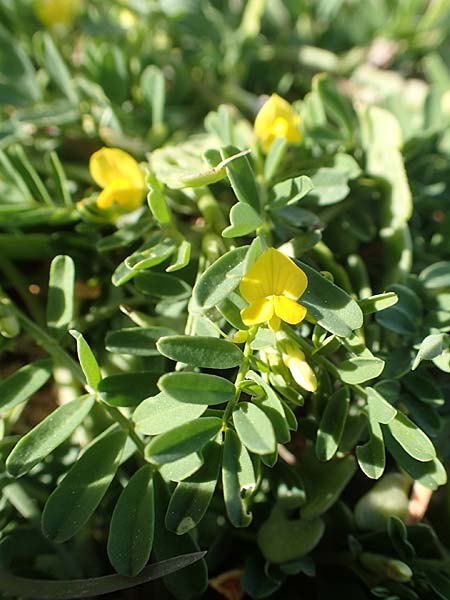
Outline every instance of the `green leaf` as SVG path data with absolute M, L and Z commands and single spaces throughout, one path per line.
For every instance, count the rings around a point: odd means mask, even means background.
M 47 307 L 47 324 L 50 331 L 55 338 L 61 339 L 68 329 L 69 325 L 73 318 L 74 300 L 75 270 L 74 262 L 70 256 L 60 255 L 54 258 L 51 263 Z
M 134 407 L 150 396 L 156 394 L 158 390 L 156 384 L 161 374 L 148 371 L 141 372 L 136 372 L 112 375 L 103 379 L 98 386 L 99 398 L 103 401 L 111 406 L 129 406 Z
M 438 290 L 444 288 L 450 288 L 450 261 L 440 261 L 432 264 L 427 267 L 420 273 L 419 278 L 425 288 L 429 290 Z
M 356 117 L 350 99 L 346 96 L 339 92 L 334 79 L 330 74 L 322 73 L 313 77 L 312 89 L 317 93 L 321 100 L 327 117 L 339 127 L 343 132 L 347 141 L 352 139 L 356 121 Z
M 61 406 L 54 411 L 24 436 L 19 441 L 7 459 L 6 465 L 8 473 L 14 477 L 18 477 L 28 472 L 37 464 L 45 459 L 50 453 L 67 439 L 83 421 L 90 411 L 96 399 L 90 395 L 81 397 Z
M 261 526 L 258 532 L 257 539 L 258 545 L 266 560 L 272 563 L 279 564 L 293 561 L 309 553 L 319 542 L 325 530 L 325 525 L 322 519 L 318 517 L 306 520 L 301 518 L 294 519 L 286 517 L 284 511 L 275 505 L 269 517 Z
M 188 265 L 190 261 L 191 251 L 191 243 L 184 239 L 177 248 L 177 250 L 171 263 L 165 270 L 170 273 L 180 270 L 184 268 Z
M 252 492 L 256 484 L 253 465 L 247 450 L 241 443 L 235 431 L 231 429 L 227 429 L 225 433 L 224 449 L 222 471 L 222 478 L 223 492 L 226 510 L 229 519 L 234 527 L 247 527 L 250 523 L 252 519 L 252 515 L 248 512 L 245 498 L 243 498 L 242 492 Z
M 274 390 L 256 373 L 250 370 L 245 377 L 256 382 L 262 389 L 264 393 L 264 397 L 253 400 L 258 407 L 263 411 L 270 420 L 273 427 L 276 439 L 278 443 L 287 443 L 290 439 L 290 433 L 284 409 L 282 404 Z
M 269 203 L 270 210 L 278 210 L 286 206 L 291 206 L 296 204 L 312 190 L 314 186 L 310 178 L 303 175 L 295 178 L 288 179 L 276 184 L 273 188 L 274 199 Z
M 379 423 L 388 424 L 394 419 L 397 413 L 396 409 L 376 390 L 370 387 L 366 387 L 365 390 L 367 394 L 367 399 L 370 417 Z
M 51 78 L 62 93 L 72 104 L 77 104 L 79 100 L 74 84 L 74 81 L 60 53 L 52 39 L 48 33 L 43 33 L 42 37 L 43 45 L 43 57 L 46 69 L 48 72 Z
M 436 407 L 445 405 L 445 401 L 441 387 L 436 380 L 432 373 L 422 368 L 420 371 L 408 373 L 402 378 L 402 382 L 409 392 L 410 392 L 422 402 Z
M 180 553 L 193 553 L 199 550 L 197 543 L 188 531 L 185 535 L 179 536 L 167 530 L 164 521 L 169 502 L 169 491 L 167 486 L 159 475 L 155 474 L 154 479 L 155 501 L 155 526 L 154 551 L 158 560 L 163 560 Z M 171 595 L 179 600 L 186 600 L 203 597 L 208 585 L 208 572 L 205 560 L 200 560 L 196 563 L 179 574 L 174 574 L 164 578 L 164 583 Z
M 264 455 L 273 453 L 276 448 L 276 441 L 273 427 L 270 420 L 263 411 L 254 404 L 247 402 L 240 402 L 233 412 L 233 422 L 240 440 L 251 452 Z
M 165 521 L 167 529 L 178 535 L 182 535 L 196 526 L 202 519 L 212 499 L 220 470 L 222 449 L 220 444 L 214 441 L 206 445 L 203 451 L 204 464 L 194 475 L 178 484 L 171 498 L 166 515 Z
M 170 238 L 166 238 L 161 241 L 153 242 L 142 249 L 130 255 L 123 264 L 127 269 L 133 271 L 135 276 L 139 270 L 149 269 L 167 260 L 174 252 L 176 248 L 175 242 Z M 121 285 L 118 281 L 115 285 Z
M 207 310 L 215 306 L 228 297 L 228 295 L 236 289 L 245 273 L 246 266 L 245 261 L 246 256 L 249 246 L 244 246 L 231 250 L 217 260 L 205 271 L 197 282 L 193 291 L 193 295 L 200 309 Z
M 407 453 L 393 436 L 389 429 L 389 426 L 382 426 L 384 440 L 387 448 L 397 463 L 399 467 L 405 470 L 412 478 L 431 490 L 436 490 L 440 485 L 444 485 L 447 480 L 447 476 L 445 468 L 440 461 L 436 458 L 426 462 L 415 460 L 411 455 Z
M 135 285 L 137 290 L 144 294 L 158 298 L 174 298 L 181 299 L 190 297 L 192 290 L 189 284 L 176 276 L 148 271 L 137 274 L 135 281 Z
M 158 382 L 158 387 L 167 395 L 180 402 L 186 402 L 191 404 L 212 405 L 226 403 L 233 399 L 236 393 L 236 389 L 233 383 L 222 377 L 207 374 L 187 372 L 172 372 L 162 376 Z
M 0 413 L 6 412 L 24 402 L 44 385 L 48 380 L 52 372 L 52 361 L 49 359 L 44 359 L 22 367 L 0 383 Z
M 185 363 L 193 366 L 214 369 L 229 369 L 240 365 L 243 359 L 242 351 L 234 344 L 229 341 L 202 336 L 195 337 L 179 335 L 180 336 L 170 336 L 162 338 L 157 342 L 157 348 L 161 354 L 173 360 Z
M 308 286 L 306 291 L 300 300 L 300 303 L 305 306 L 310 314 L 324 329 L 341 337 L 347 337 L 351 335 L 352 331 L 360 328 L 363 323 L 363 313 L 358 305 L 347 293 L 324 277 L 314 269 L 304 263 L 296 261 L 305 272 L 308 278 Z
M 185 402 L 178 401 L 164 393 L 160 393 L 155 396 L 147 398 L 138 406 L 133 415 L 133 420 L 136 425 L 136 430 L 146 435 L 156 435 L 163 433 L 183 424 L 198 418 L 205 412 L 207 406 L 202 404 Z
M 223 230 L 222 235 L 225 238 L 243 237 L 253 232 L 265 222 L 260 215 L 248 204 L 238 202 L 231 208 L 229 217 L 231 225 L 227 227 Z
M 287 141 L 282 137 L 278 137 L 272 144 L 270 148 L 269 152 L 266 157 L 264 165 L 264 179 L 267 183 L 275 176 L 281 165 L 283 161 L 287 151 L 288 145 Z
M 72 200 L 69 185 L 61 162 L 56 152 L 52 151 L 46 155 L 47 162 L 52 173 L 57 193 L 55 199 L 58 203 L 70 207 L 72 206 Z
M 360 384 L 377 377 L 382 373 L 385 364 L 383 360 L 375 357 L 371 358 L 352 358 L 342 362 L 338 368 L 339 376 L 344 383 L 351 384 Z
M 364 314 L 370 314 L 384 310 L 389 308 L 394 305 L 398 302 L 398 295 L 394 292 L 385 292 L 385 293 L 374 295 L 364 299 L 357 301 Z
M 151 465 L 145 465 L 135 472 L 123 490 L 114 509 L 111 520 L 107 548 L 109 560 L 117 572 L 126 576 L 134 576 L 141 572 L 149 559 L 153 544 L 154 526 L 154 497 L 153 490 L 152 469 Z
M 441 355 L 448 344 L 448 334 L 440 333 L 438 334 L 432 334 L 427 336 L 422 340 L 412 366 L 412 370 L 416 370 L 422 360 L 432 360 Z
M 166 336 L 175 333 L 171 329 L 164 327 L 154 327 L 150 328 L 136 327 L 132 327 L 109 332 L 106 337 L 105 346 L 108 351 L 120 354 L 127 354 L 137 356 L 158 356 L 159 353 L 156 347 L 156 343 L 160 337 Z
M 339 459 L 335 457 L 331 461 L 325 462 L 321 462 L 317 460 L 312 452 L 308 452 L 303 458 L 300 468 L 300 475 L 304 481 L 307 501 L 300 511 L 301 515 L 304 519 L 312 519 L 324 513 L 336 502 L 354 474 L 356 469 L 356 465 L 354 457 L 350 455 Z
M 417 295 L 410 289 L 404 285 L 396 284 L 389 287 L 398 297 L 398 301 L 394 306 L 376 314 L 375 318 L 380 325 L 401 335 L 405 335 L 409 336 L 414 335 L 422 316 L 422 309 L 421 302 Z
M 145 453 L 147 460 L 152 463 L 157 465 L 161 465 L 168 462 L 173 462 L 201 449 L 205 444 L 219 432 L 222 427 L 222 423 L 221 419 L 214 417 L 207 417 L 194 420 L 163 433 L 150 441 L 146 448 Z
M 339 202 L 348 196 L 350 189 L 348 185 L 348 176 L 340 170 L 336 168 L 326 167 L 321 167 L 312 172 L 308 172 L 312 186 L 312 190 L 309 196 L 310 199 L 315 199 L 319 206 L 327 206 Z
M 383 437 L 381 427 L 378 421 L 370 415 L 369 422 L 369 432 L 370 438 L 367 443 L 356 447 L 356 456 L 360 467 L 366 476 L 372 479 L 376 479 L 380 478 L 384 471 L 385 467 L 385 451 Z
M 192 475 L 201 468 L 204 462 L 203 459 L 202 454 L 197 451 L 178 460 L 168 463 L 163 464 L 159 469 L 159 473 L 165 480 L 177 482 L 183 481 Z
M 42 529 L 47 538 L 59 543 L 69 539 L 82 529 L 100 503 L 112 480 L 120 463 L 121 454 L 128 435 L 123 431 L 113 426 L 94 440 L 86 449 L 82 455 L 72 467 L 47 500 L 42 516 Z
M 165 80 L 163 72 L 156 65 L 148 65 L 142 73 L 140 81 L 140 86 L 147 108 L 150 109 L 152 118 L 152 127 L 154 128 L 163 123 L 164 119 L 165 93 Z
M 344 387 L 335 392 L 328 401 L 321 418 L 316 440 L 315 449 L 317 458 L 322 461 L 329 461 L 335 454 L 337 450 L 343 434 L 348 414 L 350 400 L 348 388 Z
M 35 597 L 37 589 L 41 600 L 68 600 L 82 598 L 89 598 L 112 593 L 140 585 L 172 574 L 191 565 L 204 557 L 205 552 L 195 552 L 178 556 L 152 564 L 145 568 L 140 575 L 133 577 L 127 577 L 120 575 L 109 575 L 101 577 L 85 579 L 57 580 L 33 579 L 16 576 L 0 569 L 0 592 L 13 596 L 24 597 Z
M 391 434 L 407 453 L 415 459 L 422 462 L 427 462 L 433 460 L 436 456 L 436 452 L 431 441 L 422 430 L 405 415 L 397 411 L 395 418 L 387 426 Z
M 73 329 L 68 332 L 75 338 L 77 345 L 77 351 L 80 364 L 89 386 L 94 390 L 96 390 L 102 378 L 102 375 L 96 359 L 90 347 L 81 333 Z
M 238 200 L 251 206 L 258 215 L 260 211 L 260 202 L 258 189 L 256 183 L 256 177 L 249 161 L 248 157 L 245 155 L 228 163 L 226 167 L 227 174 L 234 192 Z M 229 145 L 221 148 L 221 156 L 223 160 L 230 158 L 240 152 L 239 148 Z

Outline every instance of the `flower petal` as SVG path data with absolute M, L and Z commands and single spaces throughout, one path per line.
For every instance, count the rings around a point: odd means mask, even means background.
M 304 354 L 300 351 L 292 355 L 287 355 L 283 354 L 282 357 L 285 364 L 289 369 L 293 378 L 296 382 L 299 385 L 307 391 L 314 392 L 317 390 L 317 379 L 315 374 L 311 367 L 304 359 Z
M 248 272 L 242 279 L 240 286 L 240 291 L 242 295 L 248 302 L 252 302 L 256 299 L 273 295 L 282 296 L 286 296 L 295 300 L 299 298 L 304 292 L 307 286 L 308 282 L 306 275 L 292 260 L 279 251 L 273 248 L 269 248 L 263 254 L 254 264 Z
M 284 321 L 290 324 L 296 324 L 302 321 L 305 317 L 307 312 L 306 308 L 291 299 L 284 296 L 275 296 L 273 300 L 275 315 Z
M 91 155 L 89 166 L 90 172 L 93 179 L 100 187 L 105 188 L 119 178 L 129 181 L 129 187 L 145 189 L 145 181 L 144 176 L 136 160 L 126 152 L 117 148 L 103 148 Z
M 299 116 L 288 102 L 276 94 L 272 94 L 268 101 L 261 108 L 255 120 L 254 129 L 256 135 L 260 141 L 264 151 L 268 152 L 274 140 L 278 137 L 282 137 L 291 143 L 296 143 L 301 141 L 302 137 L 298 127 L 300 120 Z
M 262 298 L 257 300 L 241 311 L 241 317 L 244 324 L 251 326 L 265 322 L 271 319 L 274 313 L 273 298 Z
M 130 187 L 130 183 L 126 180 L 122 179 L 116 179 L 100 193 L 97 199 L 97 206 L 101 209 L 107 209 L 111 207 L 115 204 L 124 210 L 130 212 L 141 206 L 144 198 L 144 190 L 141 188 Z

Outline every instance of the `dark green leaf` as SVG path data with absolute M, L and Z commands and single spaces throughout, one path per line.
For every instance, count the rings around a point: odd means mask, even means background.
M 273 453 L 276 448 L 276 442 L 274 430 L 270 420 L 263 411 L 254 404 L 247 402 L 240 402 L 233 412 L 233 422 L 240 440 L 251 452 L 264 455 Z
M 94 390 L 96 390 L 102 378 L 102 375 L 96 359 L 90 347 L 84 338 L 82 334 L 75 330 L 70 330 L 70 334 L 75 338 L 77 345 L 77 351 L 80 364 L 89 386 Z
M 253 465 L 249 455 L 246 449 L 241 443 L 234 430 L 228 428 L 225 433 L 224 450 L 222 470 L 222 478 L 223 492 L 226 510 L 229 519 L 234 527 L 247 527 L 250 523 L 252 519 L 252 515 L 248 512 L 245 499 L 242 495 L 242 491 L 251 492 L 256 484 Z
M 113 566 L 118 573 L 128 576 L 134 576 L 140 573 L 149 559 L 153 543 L 154 525 L 154 503 L 152 469 L 151 465 L 144 465 L 131 478 L 122 492 L 114 509 L 111 520 L 108 541 L 108 556 Z
M 162 338 L 157 342 L 157 347 L 160 353 L 173 360 L 185 363 L 193 366 L 214 369 L 229 369 L 240 365 L 242 361 L 243 357 L 242 351 L 234 344 L 225 340 L 202 336 L 181 336 L 170 336 Z
M 47 307 L 47 324 L 52 335 L 59 339 L 65 334 L 73 317 L 75 274 L 75 268 L 73 260 L 70 256 L 61 255 L 55 257 L 51 263 Z
M 72 467 L 47 500 L 42 516 L 42 528 L 45 535 L 56 542 L 63 542 L 74 536 L 87 522 L 101 501 L 113 478 L 120 463 L 121 454 L 128 434 L 114 426 L 92 441 L 82 455 Z
M 150 328 L 136 327 L 109 332 L 106 337 L 105 348 L 111 352 L 122 354 L 128 354 L 138 356 L 158 356 L 159 353 L 156 347 L 156 343 L 160 337 L 170 335 L 175 332 L 165 327 L 154 327 Z
M 232 250 L 227 253 L 214 262 L 202 275 L 195 285 L 193 293 L 195 299 L 198 305 L 201 309 L 206 310 L 215 306 L 225 299 L 239 284 L 245 272 L 245 259 L 249 246 L 244 246 Z
M 6 412 L 25 401 L 42 387 L 48 380 L 52 371 L 52 361 L 48 359 L 34 362 L 19 369 L 0 383 L 0 412 Z
M 249 161 L 248 157 L 245 155 L 228 163 L 226 167 L 227 174 L 234 192 L 239 201 L 248 204 L 259 214 L 260 208 L 259 192 L 256 183 L 256 177 Z M 221 147 L 221 153 L 222 159 L 227 159 L 239 153 L 239 149 L 233 146 Z
M 395 418 L 389 422 L 387 426 L 391 434 L 409 455 L 415 459 L 422 462 L 427 462 L 436 458 L 436 452 L 431 441 L 422 430 L 405 415 L 397 411 Z
M 317 458 L 323 461 L 328 461 L 335 455 L 342 437 L 348 414 L 350 398 L 348 389 L 344 387 L 335 392 L 328 401 L 322 416 L 317 434 L 315 449 Z
M 156 435 L 163 433 L 183 424 L 198 418 L 206 411 L 207 405 L 179 401 L 161 392 L 155 396 L 147 398 L 138 406 L 133 415 L 133 419 L 136 425 L 136 430 L 146 435 Z
M 34 466 L 43 460 L 56 448 L 66 440 L 83 421 L 90 411 L 95 401 L 94 396 L 83 396 L 59 407 L 42 421 L 23 437 L 19 441 L 9 456 L 6 463 L 8 472 L 14 477 L 18 477 L 28 472 Z
M 299 262 L 299 266 L 304 270 L 308 278 L 308 286 L 305 294 L 301 297 L 300 302 L 306 307 L 313 318 L 325 329 L 336 335 L 343 337 L 350 336 L 353 330 L 359 329 L 363 323 L 363 314 L 357 303 L 347 294 L 340 288 L 321 275 L 314 269 L 304 263 Z
M 99 397 L 103 401 L 112 406 L 136 406 L 146 398 L 155 395 L 158 391 L 156 384 L 161 374 L 148 371 L 138 372 L 112 375 L 103 379 L 98 386 Z
M 162 376 L 158 382 L 158 386 L 167 395 L 176 400 L 193 404 L 213 405 L 227 403 L 235 397 L 236 389 L 233 383 L 222 377 L 207 374 L 187 372 L 172 372 Z
M 219 432 L 222 427 L 222 420 L 215 417 L 207 417 L 194 420 L 180 426 L 174 428 L 154 438 L 146 447 L 146 457 L 152 464 L 161 465 L 168 462 L 173 462 L 201 449 L 205 444 Z
M 203 450 L 204 464 L 194 475 L 178 484 L 171 498 L 166 515 L 165 523 L 167 528 L 178 535 L 182 535 L 197 525 L 203 517 L 212 499 L 217 482 L 221 463 L 221 445 L 214 441 L 207 444 Z

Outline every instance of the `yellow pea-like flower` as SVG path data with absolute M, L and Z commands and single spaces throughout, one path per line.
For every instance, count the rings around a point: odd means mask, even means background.
M 255 133 L 261 144 L 263 151 L 267 153 L 270 149 L 275 139 L 279 137 L 283 138 L 290 143 L 298 143 L 303 138 L 299 129 L 300 120 L 299 116 L 288 102 L 276 94 L 272 94 L 268 101 L 262 107 L 255 118 L 254 129 Z
M 125 211 L 132 211 L 140 207 L 143 203 L 146 191 L 145 177 L 136 160 L 126 152 L 117 148 L 103 148 L 91 155 L 89 165 L 90 173 L 95 182 L 103 189 L 97 199 L 97 206 L 101 209 L 107 209 L 115 206 Z
M 273 248 L 268 248 L 254 264 L 248 272 L 242 279 L 240 285 L 240 293 L 250 305 L 241 311 L 241 318 L 246 325 L 251 326 L 267 322 L 273 330 L 278 330 L 281 320 L 291 324 L 297 324 L 305 318 L 307 312 L 306 308 L 296 302 L 306 289 L 308 282 L 306 274 L 289 258 L 279 251 Z
M 45 26 L 50 28 L 58 25 L 62 25 L 66 27 L 70 27 L 78 13 L 80 12 L 83 4 L 83 0 L 35 0 L 33 7 L 37 19 Z

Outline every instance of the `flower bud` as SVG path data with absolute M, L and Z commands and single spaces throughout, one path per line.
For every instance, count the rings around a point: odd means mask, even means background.
M 34 5 L 34 12 L 37 18 L 44 26 L 48 27 L 61 26 L 70 27 L 78 13 L 80 12 L 83 3 L 82 0 L 35 0 Z

